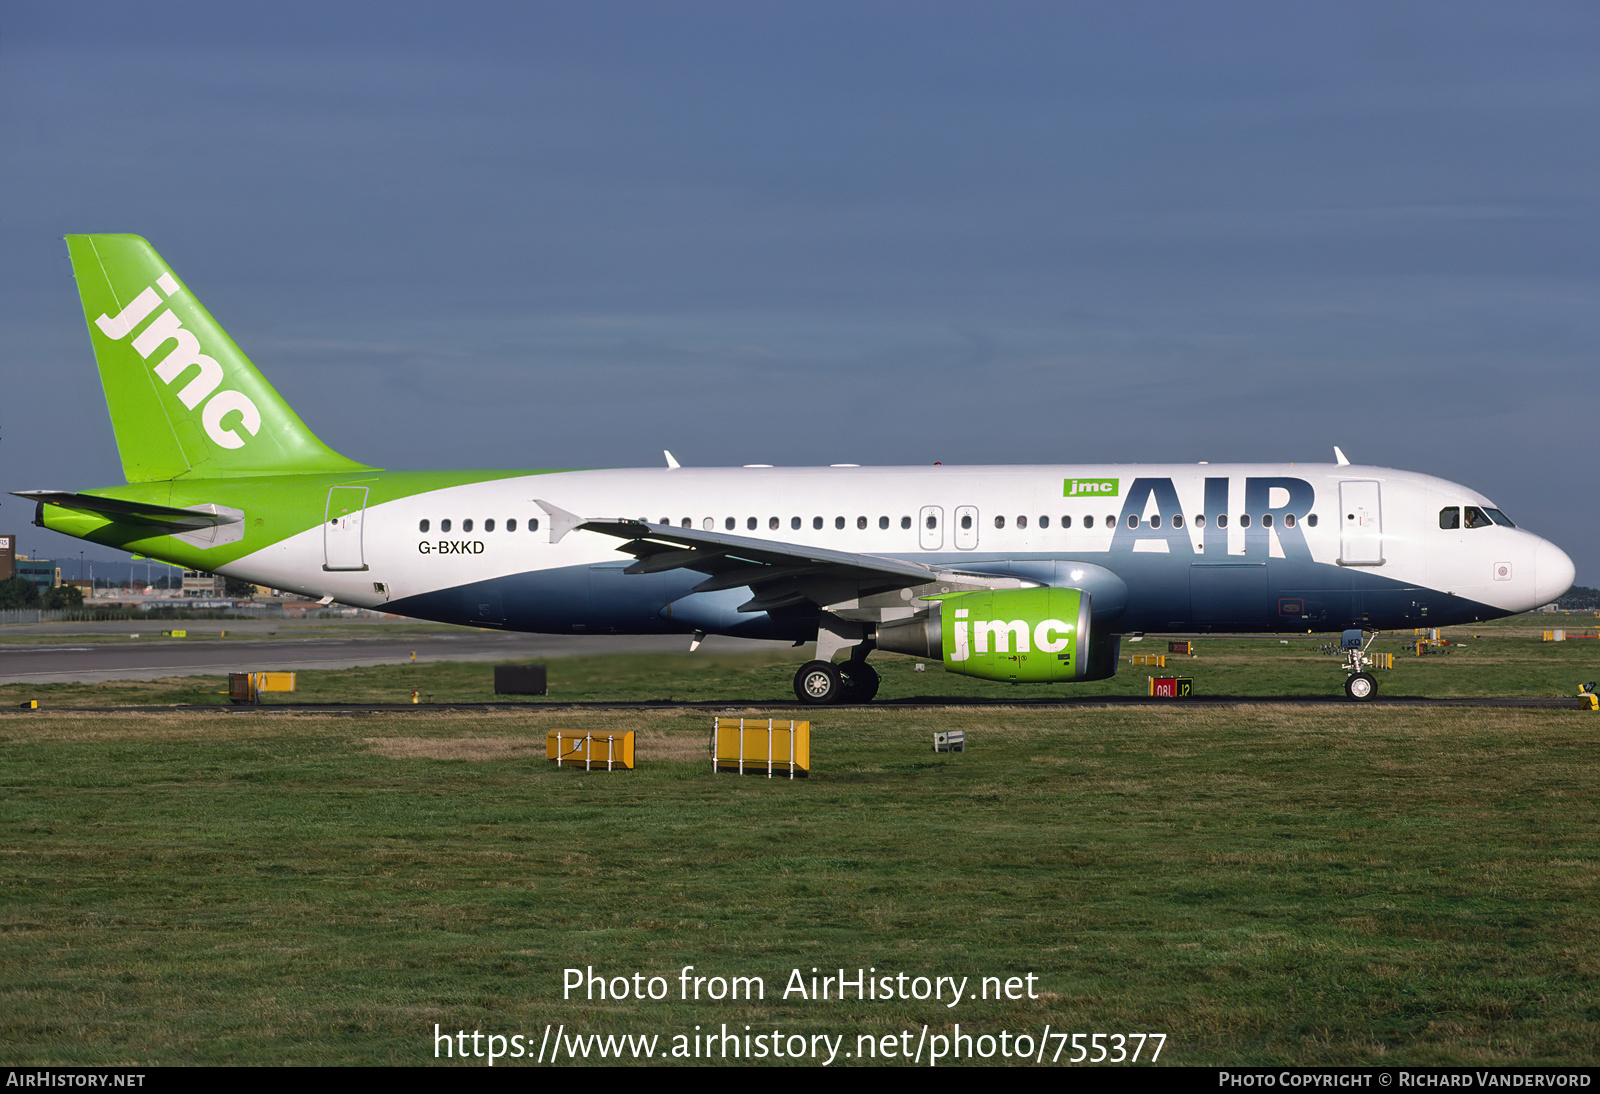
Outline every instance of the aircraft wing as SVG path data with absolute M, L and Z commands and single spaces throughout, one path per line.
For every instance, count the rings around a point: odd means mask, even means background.
M 637 558 L 624 572 L 636 575 L 685 568 L 709 575 L 691 591 L 698 593 L 750 587 L 755 595 L 738 610 L 750 612 L 765 611 L 808 601 L 823 606 L 951 579 L 970 585 L 988 585 L 995 579 L 982 575 L 960 575 L 904 560 L 627 519 L 583 519 L 541 500 L 537 502 L 551 516 L 552 538 L 558 540 L 573 529 L 594 532 L 623 540 L 618 549 Z

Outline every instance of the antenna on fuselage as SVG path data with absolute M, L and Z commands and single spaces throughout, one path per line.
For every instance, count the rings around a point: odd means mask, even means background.
M 1350 464 L 1350 462 L 1337 444 L 1334 448 L 1334 454 L 1336 459 L 1336 463 L 1341 466 Z

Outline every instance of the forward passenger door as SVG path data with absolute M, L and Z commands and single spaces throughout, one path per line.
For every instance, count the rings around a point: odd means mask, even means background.
M 1384 564 L 1380 501 L 1380 484 L 1370 479 L 1340 482 L 1341 549 L 1339 563 L 1348 566 L 1375 566 Z

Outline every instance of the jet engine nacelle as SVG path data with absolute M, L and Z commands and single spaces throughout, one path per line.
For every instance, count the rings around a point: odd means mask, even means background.
M 878 626 L 876 648 L 942 661 L 947 671 L 987 679 L 1020 682 L 1062 682 L 1101 679 L 1115 674 L 1120 641 L 1117 635 L 1093 635 L 1089 594 L 1077 589 L 1046 587 L 951 594 L 937 598 L 926 615 L 913 620 L 886 622 Z

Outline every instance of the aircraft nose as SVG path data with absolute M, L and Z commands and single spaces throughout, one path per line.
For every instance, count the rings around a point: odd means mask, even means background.
M 1575 565 L 1567 554 L 1550 542 L 1541 539 L 1535 551 L 1535 598 L 1540 606 L 1554 601 L 1566 593 L 1573 585 L 1575 578 Z

